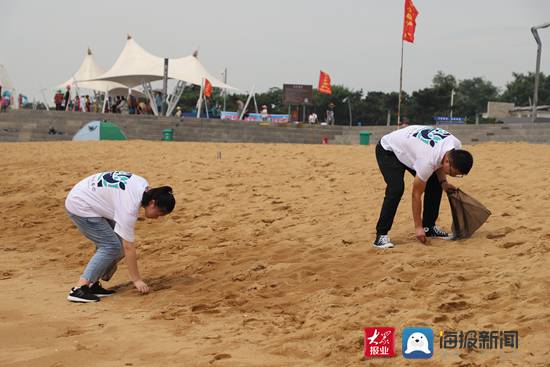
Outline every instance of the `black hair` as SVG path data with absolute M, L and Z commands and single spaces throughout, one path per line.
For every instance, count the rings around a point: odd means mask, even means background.
M 466 150 L 459 149 L 457 150 L 451 150 L 449 153 L 449 158 L 451 162 L 451 166 L 457 170 L 462 174 L 467 175 L 471 169 L 473 165 L 473 156 Z
M 172 192 L 172 188 L 169 186 L 161 186 L 161 187 L 149 189 L 149 190 L 144 192 L 143 194 L 141 203 L 143 207 L 147 206 L 152 200 L 156 201 L 155 202 L 155 206 L 161 210 L 164 214 L 168 214 L 172 212 L 175 206 L 175 199 Z

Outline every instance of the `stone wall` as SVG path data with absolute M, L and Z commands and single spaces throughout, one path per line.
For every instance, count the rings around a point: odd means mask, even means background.
M 321 126 L 244 122 L 198 119 L 186 119 L 182 121 L 174 117 L 161 117 L 134 115 L 80 113 L 51 111 L 31 111 L 21 110 L 0 114 L 0 141 L 36 141 L 71 140 L 73 135 L 86 123 L 93 120 L 107 119 L 115 123 L 122 129 L 129 139 L 160 140 L 164 129 L 174 129 L 174 140 L 179 141 L 251 142 L 260 143 L 286 143 L 321 144 L 325 138 L 332 144 L 359 144 L 359 133 L 364 130 L 372 133 L 370 140 L 374 144 L 386 133 L 395 130 L 395 126 L 369 126 L 361 127 L 333 126 Z M 459 138 L 465 145 L 488 141 L 524 141 L 534 143 L 550 143 L 550 123 L 518 123 L 512 124 L 478 125 L 441 125 Z M 48 134 L 49 127 L 54 128 L 58 133 L 54 135 Z

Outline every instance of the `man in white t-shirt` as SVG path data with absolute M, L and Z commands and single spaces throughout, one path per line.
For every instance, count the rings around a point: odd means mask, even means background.
M 69 193 L 65 202 L 65 206 L 70 218 L 84 236 L 95 243 L 96 251 L 88 263 L 75 287 L 71 289 L 67 299 L 73 302 L 97 302 L 102 297 L 113 295 L 114 291 L 105 289 L 101 286 L 100 279 L 108 281 L 116 270 L 118 262 L 125 257 L 131 279 L 136 289 L 142 293 L 149 293 L 149 288 L 141 278 L 137 264 L 137 256 L 134 244 L 135 240 L 134 230 L 140 208 L 144 208 L 144 217 L 154 219 L 169 214 L 174 209 L 175 201 L 172 190 L 168 185 L 156 188 L 149 188 L 147 180 L 137 175 L 123 171 L 100 172 L 84 179 L 74 186 Z
M 376 148 L 376 157 L 381 172 L 387 185 L 383 203 L 376 229 L 377 233 L 373 246 L 377 248 L 390 248 L 394 246 L 388 236 L 400 201 L 404 191 L 404 174 L 406 170 L 414 175 L 412 194 L 412 208 L 416 237 L 420 242 L 425 243 L 427 237 L 437 237 L 444 238 L 449 236 L 436 225 L 443 189 L 447 192 L 457 189 L 446 181 L 446 176 L 460 177 L 469 173 L 473 164 L 473 156 L 468 152 L 461 149 L 461 142 L 451 134 L 443 129 L 417 125 L 411 125 L 383 136 Z M 422 208 L 422 197 L 424 193 L 423 211 Z

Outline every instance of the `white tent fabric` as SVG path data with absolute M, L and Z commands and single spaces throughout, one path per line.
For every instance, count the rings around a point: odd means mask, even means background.
M 6 68 L 2 65 L 0 63 L 0 86 L 2 87 L 2 91 L 9 90 L 13 90 L 13 85 L 8 75 Z
M 108 81 L 87 81 L 96 78 L 104 74 L 105 73 L 105 69 L 97 64 L 94 59 L 91 50 L 89 49 L 78 71 L 67 81 L 56 86 L 56 88 L 65 88 L 68 84 L 72 87 L 76 87 L 79 89 L 89 89 L 103 92 L 107 92 L 118 88 L 129 89 L 124 85 Z
M 151 54 L 144 49 L 128 35 L 127 43 L 113 66 L 104 74 L 95 78 L 95 80 L 100 80 L 117 82 L 125 85 L 129 87 L 134 87 L 144 83 L 162 79 L 164 74 L 164 59 Z
M 145 83 L 160 80 L 164 78 L 164 58 L 153 55 L 144 49 L 129 35 L 126 44 L 114 65 L 106 73 L 94 79 L 99 80 L 118 82 L 129 87 L 137 86 Z M 201 85 L 203 78 L 207 78 L 213 86 L 228 89 L 237 89 L 226 84 L 211 75 L 203 66 L 195 56 L 188 56 L 183 58 L 173 59 L 169 59 L 168 72 L 168 78 L 174 79 L 197 85 Z
M 169 60 L 169 77 L 173 79 L 185 81 L 185 82 L 196 85 L 201 85 L 204 77 L 209 80 L 213 87 L 216 87 L 224 89 L 238 89 L 226 84 L 213 76 L 209 73 L 195 56 L 192 55 L 181 58 Z

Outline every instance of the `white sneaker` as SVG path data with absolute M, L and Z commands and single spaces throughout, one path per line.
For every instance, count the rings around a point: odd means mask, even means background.
M 393 248 L 394 244 L 390 241 L 390 238 L 386 235 L 377 235 L 376 240 L 372 243 L 373 247 L 383 249 Z

